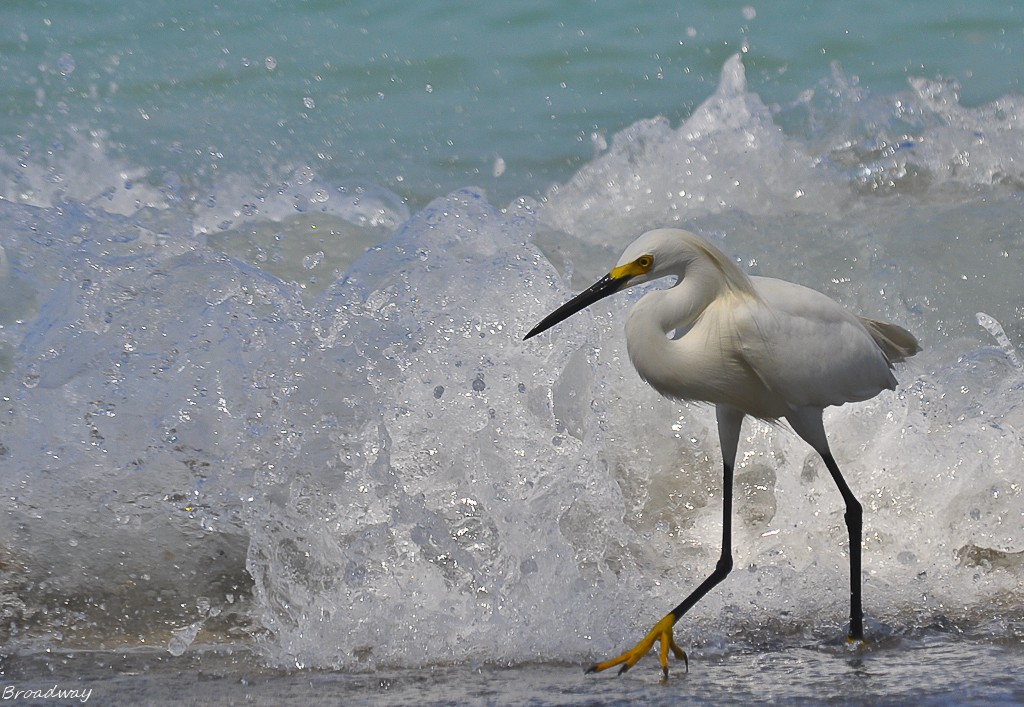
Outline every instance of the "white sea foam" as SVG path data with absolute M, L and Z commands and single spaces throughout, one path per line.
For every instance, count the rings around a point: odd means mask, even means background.
M 58 194 L 8 181 L 0 206 L 3 264 L 0 274 L 1 515 L 0 588 L 13 637 L 133 635 L 183 651 L 203 628 L 255 632 L 270 663 L 347 667 L 600 656 L 668 610 L 712 568 L 719 550 L 719 459 L 711 410 L 661 399 L 640 382 L 626 360 L 621 326 L 624 309 L 639 293 L 624 294 L 527 343 L 521 335 L 574 291 L 566 265 L 584 279 L 602 274 L 623 244 L 645 228 L 679 221 L 712 237 L 748 270 L 786 277 L 823 290 L 852 308 L 898 321 L 916 332 L 927 350 L 898 370 L 899 391 L 827 413 L 833 450 L 865 507 L 865 605 L 870 618 L 901 632 L 950 623 L 1004 636 L 1020 609 L 1023 385 L 1010 355 L 1023 330 L 1017 288 L 1024 235 L 1020 208 L 1018 127 L 1000 105 L 961 109 L 950 86 L 912 87 L 905 96 L 870 99 L 835 78 L 835 103 L 812 96 L 799 105 L 771 109 L 745 87 L 742 63 L 731 60 L 717 93 L 677 129 L 660 120 L 640 122 L 612 139 L 610 148 L 539 205 L 522 200 L 500 210 L 475 189 L 457 191 L 410 216 L 393 194 L 366 186 L 357 204 L 351 188 L 291 171 L 279 191 L 228 177 L 213 187 L 213 204 L 186 197 L 183 183 L 130 203 L 76 169 L 59 173 L 72 184 Z M 845 530 L 838 495 L 811 450 L 786 431 L 747 423 L 737 475 L 736 572 L 679 626 L 682 640 L 699 645 L 840 634 L 846 614 Z M 920 131 L 893 149 L 864 150 L 863 127 L 873 120 L 886 133 L 894 103 L 913 106 Z M 968 170 L 943 167 L 963 150 L 973 152 Z M 1006 340 L 993 347 L 991 321 L 1001 322 Z M 977 134 L 1000 146 L 978 153 Z

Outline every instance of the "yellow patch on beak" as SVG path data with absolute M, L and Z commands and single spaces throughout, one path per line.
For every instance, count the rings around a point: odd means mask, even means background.
M 653 267 L 653 257 L 649 255 L 644 255 L 629 263 L 617 267 L 611 270 L 610 277 L 616 281 L 630 278 L 645 274 Z

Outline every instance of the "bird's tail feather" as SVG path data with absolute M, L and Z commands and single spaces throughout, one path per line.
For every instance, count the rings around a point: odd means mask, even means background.
M 897 325 L 887 322 L 861 317 L 857 317 L 869 332 L 876 343 L 883 352 L 890 363 L 899 363 L 914 355 L 922 350 L 917 340 L 909 331 Z

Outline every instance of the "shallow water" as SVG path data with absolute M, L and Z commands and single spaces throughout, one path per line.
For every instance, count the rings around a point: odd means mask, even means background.
M 414 669 L 381 669 L 370 672 L 284 671 L 261 667 L 259 659 L 246 651 L 199 651 L 180 657 L 149 651 L 56 654 L 22 656 L 4 661 L 1 682 L 18 690 L 78 689 L 93 704 L 290 704 L 444 705 L 457 704 L 529 705 L 726 704 L 777 703 L 791 704 L 954 705 L 1012 705 L 1024 701 L 1024 681 L 1017 667 L 1024 656 L 1020 643 L 980 641 L 933 634 L 925 638 L 895 640 L 854 652 L 842 646 L 814 646 L 694 655 L 689 673 L 676 668 L 665 683 L 653 662 L 644 661 L 624 676 L 584 675 L 579 665 L 553 662 L 502 667 L 486 665 L 442 666 Z

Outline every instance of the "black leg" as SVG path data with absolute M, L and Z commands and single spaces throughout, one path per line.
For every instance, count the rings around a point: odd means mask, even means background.
M 861 587 L 862 566 L 861 561 L 862 529 L 862 507 L 851 491 L 840 472 L 839 468 L 831 454 L 826 452 L 821 455 L 845 502 L 846 508 L 845 519 L 849 536 L 851 601 L 849 639 L 858 641 L 863 639 L 863 617 Z
M 646 654 L 656 642 L 660 643 L 660 660 L 664 678 L 668 677 L 668 655 L 671 651 L 677 659 L 687 661 L 686 654 L 673 640 L 672 631 L 676 622 L 729 574 L 733 566 L 731 547 L 731 531 L 733 480 L 733 471 L 738 440 L 743 414 L 735 410 L 719 406 L 717 411 L 720 440 L 723 454 L 723 498 L 722 551 L 714 571 L 688 596 L 668 614 L 661 619 L 636 646 L 617 657 L 589 667 L 586 672 L 599 672 L 620 664 L 620 674 L 628 670 Z
M 725 579 L 732 569 L 733 565 L 731 550 L 731 512 L 733 489 L 733 467 L 728 461 L 724 465 L 723 496 L 723 537 L 721 554 L 713 573 L 704 580 L 696 589 L 670 612 L 677 621 L 697 603 L 715 586 Z

